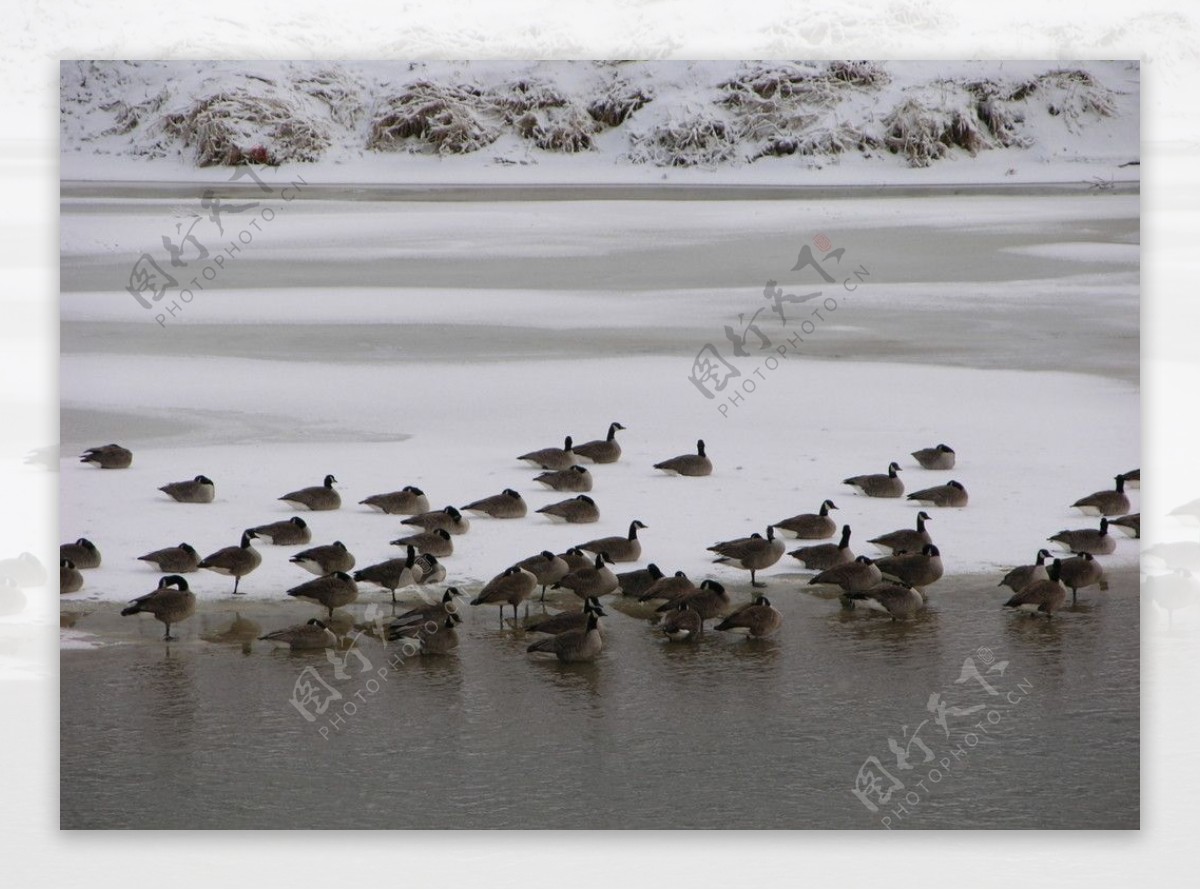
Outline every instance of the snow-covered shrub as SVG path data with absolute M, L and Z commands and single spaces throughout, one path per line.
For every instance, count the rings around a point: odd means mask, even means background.
M 352 128 L 358 124 L 365 111 L 361 97 L 363 85 L 338 69 L 331 67 L 321 69 L 310 74 L 301 74 L 294 82 L 295 86 L 306 94 L 323 103 L 327 108 L 331 118 L 343 127 Z
M 266 164 L 275 165 L 287 162 L 317 160 L 330 143 L 327 127 L 313 111 L 287 97 L 257 94 L 243 88 L 221 92 L 196 100 L 187 109 L 166 114 L 160 122 L 167 139 L 177 139 L 186 147 L 194 148 L 197 166 L 240 165 L 250 160 L 251 151 Z
M 594 98 L 587 107 L 588 114 L 598 123 L 609 128 L 620 126 L 634 113 L 652 100 L 652 96 L 645 91 L 626 82 L 618 80 L 609 85 L 602 94 Z
M 420 81 L 408 86 L 402 93 L 382 100 L 373 112 L 367 146 L 375 151 L 426 150 L 439 154 L 463 154 L 479 150 L 494 142 L 501 132 L 481 91 L 472 87 L 445 85 Z
M 662 122 L 645 131 L 632 134 L 629 158 L 633 163 L 649 163 L 658 166 L 714 166 L 738 157 L 738 138 L 735 127 L 706 111 L 697 111 L 673 120 Z
M 522 137 L 533 141 L 536 146 L 544 150 L 571 153 L 589 150 L 594 147 L 593 135 L 599 128 L 595 121 L 582 109 L 572 104 L 559 108 L 551 108 L 528 111 L 514 122 L 517 131 Z

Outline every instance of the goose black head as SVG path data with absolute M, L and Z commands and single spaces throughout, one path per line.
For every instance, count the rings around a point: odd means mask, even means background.
M 888 475 L 893 478 L 899 473 L 901 469 L 898 463 L 894 462 L 894 461 L 889 464 L 888 469 Z
M 436 529 L 432 532 L 435 536 L 439 537 L 445 541 L 450 541 L 451 536 L 447 530 L 443 529 Z
M 612 422 L 610 425 L 607 438 L 610 442 L 614 439 L 616 431 L 626 429 L 623 425 L 618 422 Z
M 963 485 L 957 481 L 953 480 L 947 483 L 947 486 L 955 488 L 961 491 L 965 490 Z
M 506 496 L 513 499 L 520 499 L 521 496 L 514 490 L 510 488 L 505 488 L 502 493 Z
M 186 579 L 178 575 L 172 575 L 168 576 L 164 576 L 160 579 L 158 587 L 162 588 L 175 586 L 181 591 L 188 591 L 188 585 Z
M 702 439 L 697 441 L 697 454 L 702 457 L 706 456 L 705 449 L 705 443 Z
M 194 479 L 195 482 L 202 484 L 209 485 L 213 484 L 211 479 L 204 475 L 197 475 Z
M 1040 549 L 1037 554 L 1037 565 L 1043 565 L 1045 560 L 1051 558 L 1052 554 L 1048 550 L 1044 549 Z
M 194 556 L 197 555 L 197 551 L 189 544 L 185 542 L 181 542 L 178 548 L 187 553 Z
M 96 550 L 95 545 L 89 540 L 85 538 L 76 539 L 76 545 L 92 551 Z
M 1102 535 L 1107 533 L 1109 525 L 1109 521 L 1106 517 L 1101 519 L 1100 524 L 1100 532 Z
M 579 495 L 575 500 L 583 502 L 594 506 L 595 502 L 592 498 L 586 495 Z
M 763 606 L 770 606 L 771 604 L 767 597 L 762 595 L 758 595 L 755 600 L 755 604 Z
M 586 475 L 589 471 L 584 467 L 579 465 L 575 465 L 570 468 L 574 472 L 581 475 Z
M 424 492 L 420 488 L 410 485 L 406 487 L 402 490 L 408 493 L 419 496 L 423 496 Z
M 828 514 L 828 511 L 839 509 L 830 499 L 827 499 L 821 504 L 820 515 L 824 516 Z
M 870 557 L 864 556 L 858 556 L 854 562 L 865 565 L 872 565 L 873 561 Z
M 443 510 L 450 518 L 456 521 L 461 520 L 461 514 L 454 506 L 448 506 Z
M 647 570 L 651 577 L 656 580 L 663 577 L 663 573 L 659 567 L 653 563 L 647 565 Z
M 607 551 L 596 554 L 595 567 L 598 569 L 602 568 L 605 564 L 612 564 L 613 561 Z
M 636 538 L 638 529 L 647 529 L 649 527 L 639 520 L 635 520 L 630 524 L 629 531 L 629 539 L 632 540 Z
M 923 510 L 918 513 L 917 518 L 919 520 L 922 522 L 932 521 L 930 515 Z
M 63 557 L 60 561 L 60 568 L 69 569 L 75 569 L 74 563 L 70 560 Z
M 324 479 L 324 484 L 323 482 L 325 488 L 332 488 L 334 484 L 338 481 L 332 474 L 327 474 Z
M 316 618 L 312 618 L 307 621 L 305 625 L 310 626 L 318 627 L 322 629 L 327 629 L 327 625 L 323 622 Z
M 353 582 L 353 578 L 347 573 L 343 571 L 338 571 L 331 573 L 334 578 L 335 577 L 339 580 L 349 582 Z
M 241 543 L 241 547 L 246 548 L 250 546 L 250 542 L 258 537 L 257 533 L 252 529 L 246 529 L 243 533 Z
M 597 628 L 599 615 L 594 611 L 588 614 L 587 626 L 588 632 Z
M 336 540 L 332 546 L 336 549 L 341 551 L 345 551 L 347 549 L 343 542 Z
M 936 449 L 940 452 L 950 454 L 955 454 L 954 450 L 945 444 L 939 444 Z
M 565 437 L 563 451 L 571 451 L 573 447 L 573 438 L 569 435 Z
M 922 553 L 927 556 L 933 557 L 940 556 L 940 552 L 936 546 L 932 544 L 927 544 L 922 549 Z
M 722 594 L 725 592 L 725 588 L 718 582 L 710 579 L 705 581 L 700 585 L 701 589 L 713 591 L 718 594 Z
M 307 523 L 302 518 L 298 517 L 292 517 L 289 521 L 292 525 L 298 528 L 302 529 L 307 528 Z
M 555 555 L 549 550 L 543 550 L 540 555 L 547 561 L 552 561 L 555 559 Z

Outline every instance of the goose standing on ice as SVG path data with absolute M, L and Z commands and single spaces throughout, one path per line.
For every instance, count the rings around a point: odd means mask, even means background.
M 152 614 L 154 618 L 165 625 L 164 641 L 170 641 L 174 639 L 170 634 L 171 626 L 188 618 L 195 612 L 196 599 L 195 594 L 190 591 L 186 580 L 179 575 L 169 575 L 160 579 L 157 589 L 132 601 L 131 605 L 121 611 L 121 616 L 127 616 L 144 612 Z
M 766 539 L 756 533 L 749 537 L 721 542 L 707 548 L 711 552 L 718 554 L 717 563 L 728 563 L 750 571 L 752 587 L 766 587 L 765 583 L 759 583 L 756 579 L 757 571 L 768 568 L 778 562 L 785 552 L 785 546 L 782 540 L 774 538 L 774 526 L 766 526 Z
M 262 560 L 261 554 L 251 545 L 251 540 L 257 536 L 251 528 L 244 531 L 239 545 L 222 548 L 199 562 L 198 568 L 207 569 L 216 573 L 234 577 L 235 581 L 233 593 L 237 594 L 241 578 L 258 568 Z

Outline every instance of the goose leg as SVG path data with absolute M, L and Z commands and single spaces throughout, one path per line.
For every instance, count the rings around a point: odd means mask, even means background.
M 170 623 L 165 621 L 166 629 L 164 637 L 164 641 L 172 641 L 173 639 L 170 634 Z
M 238 588 L 240 581 L 240 576 L 235 576 L 235 584 L 233 592 L 236 595 L 238 592 Z
M 760 583 L 756 581 L 756 570 L 752 569 L 751 571 L 752 587 L 760 588 L 768 586 L 764 583 Z

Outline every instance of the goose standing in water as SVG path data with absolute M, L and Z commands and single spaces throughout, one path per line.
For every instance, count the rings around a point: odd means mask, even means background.
M 186 580 L 178 575 L 169 575 L 160 579 L 157 589 L 132 601 L 131 605 L 121 611 L 121 616 L 127 616 L 144 612 L 152 614 L 154 618 L 165 625 L 164 641 L 170 641 L 174 639 L 170 634 L 171 626 L 184 620 L 195 613 L 196 595 L 190 591 Z
M 313 511 L 327 511 L 339 509 L 341 505 L 341 498 L 334 485 L 338 480 L 331 474 L 325 476 L 322 486 L 309 487 L 286 494 L 278 499 L 299 508 L 303 507 Z
M 1115 489 L 1099 491 L 1078 500 L 1071 506 L 1085 515 L 1100 516 L 1117 516 L 1129 513 L 1131 506 L 1130 501 L 1124 490 L 1127 478 L 1123 475 L 1116 475 L 1115 480 Z
M 1019 592 L 1031 582 L 1048 578 L 1045 561 L 1053 556 L 1047 549 L 1040 549 L 1036 555 L 1036 564 L 1019 566 L 1013 569 L 1006 574 L 998 586 L 1007 586 L 1015 593 Z
M 476 597 L 471 601 L 471 605 L 497 604 L 500 608 L 500 621 L 503 628 L 503 615 L 505 605 L 512 605 L 514 622 L 517 623 L 517 612 L 519 604 L 529 598 L 537 586 L 537 578 L 531 571 L 517 566 L 512 566 L 488 582 Z
M 617 462 L 621 456 L 622 450 L 615 437 L 617 431 L 626 429 L 623 425 L 617 422 L 612 422 L 609 427 L 606 439 L 588 442 L 574 448 L 574 453 L 578 456 L 588 459 L 597 464 L 605 464 Z
M 519 456 L 517 459 L 528 463 L 544 470 L 562 470 L 569 469 L 575 462 L 575 454 L 573 450 L 573 441 L 571 436 L 566 436 L 562 448 L 545 448 Z
M 1077 604 L 1077 591 L 1095 585 L 1104 591 L 1108 587 L 1101 564 L 1089 553 L 1084 553 L 1067 559 L 1061 560 L 1059 570 L 1059 581 L 1072 592 L 1072 605 Z
M 838 509 L 831 500 L 826 499 L 821 505 L 817 514 L 800 514 L 773 524 L 775 528 L 787 533 L 798 539 L 820 539 L 831 538 L 837 531 L 837 524 L 829 515 L 829 511 Z
M 866 496 L 882 498 L 898 498 L 904 495 L 904 485 L 898 475 L 900 468 L 896 462 L 891 462 L 884 474 L 868 474 L 849 477 L 843 480 L 843 484 L 853 487 Z
M 737 609 L 716 626 L 717 631 L 731 631 L 744 630 L 750 637 L 758 639 L 769 637 L 777 631 L 783 622 L 783 615 L 774 608 L 766 597 L 760 595 L 751 603 Z
M 528 653 L 547 653 L 554 654 L 560 662 L 566 663 L 594 661 L 603 651 L 603 640 L 598 627 L 599 616 L 593 613 L 588 615 L 586 627 L 581 630 L 575 630 L 555 635 L 534 643 L 527 647 Z
M 934 447 L 921 449 L 911 453 L 921 467 L 928 470 L 946 470 L 953 469 L 955 465 L 956 455 L 954 450 L 945 444 L 940 444 Z
M 353 578 L 345 572 L 338 571 L 301 584 L 286 591 L 289 596 L 310 601 L 327 609 L 329 617 L 332 621 L 334 610 L 354 603 L 358 597 L 358 588 Z
M 864 592 L 880 584 L 883 580 L 881 571 L 869 557 L 859 556 L 853 562 L 837 566 L 820 573 L 809 581 L 809 585 L 832 585 L 840 587 L 845 593 Z
M 570 570 L 566 561 L 549 550 L 546 550 L 520 561 L 516 565 L 533 573 L 538 583 L 542 587 L 541 600 L 544 602 L 547 587 L 558 582 L 568 574 Z
M 939 549 L 934 544 L 928 544 L 918 553 L 905 553 L 876 560 L 875 564 L 885 579 L 897 581 L 904 585 L 922 589 L 934 583 L 942 577 L 944 569 Z
M 684 642 L 699 639 L 703 633 L 703 620 L 698 612 L 686 601 L 682 601 L 669 612 L 659 626 L 660 631 L 670 640 L 674 642 Z
M 846 598 L 853 603 L 861 602 L 869 609 L 889 615 L 893 621 L 910 618 L 924 605 L 924 598 L 920 592 L 909 585 L 901 584 L 880 584 L 866 591 L 859 591 L 846 594 Z
M 1055 559 L 1047 572 L 1047 579 L 1034 581 L 1010 598 L 1004 605 L 1015 610 L 1036 614 L 1045 614 L 1048 618 L 1065 604 L 1067 592 L 1060 582 L 1061 560 Z
M 163 492 L 176 501 L 182 503 L 206 504 L 213 502 L 215 495 L 215 486 L 211 479 L 203 475 L 197 475 L 194 479 L 171 483 L 161 486 L 158 490 Z
M 680 455 L 661 462 L 654 464 L 654 468 L 671 475 L 698 477 L 711 475 L 713 468 L 712 460 L 706 455 L 705 444 L 703 440 L 697 440 L 697 453 Z
M 774 526 L 766 526 L 766 539 L 755 533 L 749 537 L 718 543 L 706 549 L 718 555 L 716 563 L 728 563 L 750 571 L 752 587 L 765 587 L 765 583 L 756 582 L 756 572 L 773 566 L 783 556 L 785 549 L 783 541 L 774 537 Z
M 849 546 L 851 534 L 851 528 L 848 524 L 843 526 L 840 540 L 838 544 L 826 544 L 807 546 L 790 551 L 789 555 L 798 560 L 809 570 L 822 571 L 854 561 L 855 555 Z
M 234 577 L 235 581 L 233 593 L 237 594 L 241 578 L 258 568 L 262 560 L 261 555 L 250 543 L 256 536 L 252 529 L 247 529 L 243 534 L 239 545 L 222 548 L 199 562 L 198 568 L 207 569 L 216 573 Z

